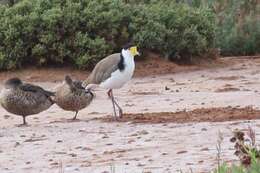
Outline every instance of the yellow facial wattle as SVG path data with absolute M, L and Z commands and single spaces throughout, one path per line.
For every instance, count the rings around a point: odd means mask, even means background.
M 134 46 L 130 48 L 130 51 L 133 56 L 139 55 L 139 52 L 137 50 L 137 46 Z

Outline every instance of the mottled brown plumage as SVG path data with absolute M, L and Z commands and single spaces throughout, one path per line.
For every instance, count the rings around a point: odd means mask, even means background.
M 9 112 L 23 117 L 23 125 L 27 124 L 26 123 L 26 116 L 30 115 L 37 114 L 47 109 L 54 103 L 52 99 L 51 100 L 51 96 L 55 96 L 53 92 L 47 91 L 42 88 L 41 87 L 30 84 L 24 83 L 18 78 L 11 78 L 5 82 L 4 88 L 2 90 L 0 96 L 0 102 L 3 108 L 7 110 Z
M 66 75 L 64 84 L 58 88 L 57 87 L 57 91 L 55 95 L 55 103 L 60 107 L 65 110 L 72 111 L 76 112 L 74 117 L 73 120 L 75 120 L 77 116 L 78 111 L 86 107 L 90 104 L 94 97 L 94 95 L 91 91 L 85 90 L 82 86 L 82 82 L 80 81 L 72 81 L 70 77 Z

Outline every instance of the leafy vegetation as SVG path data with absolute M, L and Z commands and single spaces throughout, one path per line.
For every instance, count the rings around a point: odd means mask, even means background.
M 13 69 L 18 68 L 26 64 L 44 65 L 49 64 L 62 64 L 66 63 L 74 65 L 80 68 L 87 68 L 92 67 L 95 63 L 108 54 L 120 50 L 123 44 L 129 41 L 133 41 L 139 44 L 143 48 L 157 52 L 170 58 L 188 59 L 205 54 L 214 46 L 215 20 L 210 9 L 193 8 L 186 4 L 177 4 L 171 1 L 164 2 L 156 1 L 141 1 L 137 3 L 120 0 L 98 0 L 94 1 L 84 0 L 67 0 L 63 1 L 55 0 L 22 0 L 11 6 L 3 5 L 0 6 L 0 69 Z
M 217 19 L 216 38 L 216 46 L 220 48 L 223 55 L 251 55 L 255 54 L 260 53 L 260 22 L 259 15 L 260 5 L 257 0 L 192 0 L 182 0 L 193 6 L 200 7 L 209 7 L 213 10 L 216 15 Z
M 138 10 L 141 11 L 133 20 L 129 28 L 133 28 L 134 38 L 138 43 L 148 49 L 156 51 L 171 59 L 181 58 L 189 61 L 196 56 L 201 56 L 214 46 L 215 30 L 215 19 L 213 14 L 211 10 L 207 8 L 193 8 L 185 4 L 177 4 L 171 1 L 157 1 L 148 6 L 146 5 L 140 5 Z
M 259 10 L 260 6 L 257 2 L 257 0 L 238 0 L 240 1 L 234 0 L 224 1 L 219 1 L 218 4 L 216 0 L 212 5 L 217 15 L 217 21 L 218 25 L 217 30 L 217 46 L 221 48 L 223 55 L 250 55 L 260 53 L 260 24 L 259 15 L 257 15 L 257 10 Z
M 245 133 L 241 131 L 238 130 L 234 131 L 234 137 L 231 138 L 231 143 L 232 141 L 235 145 L 234 144 L 235 149 L 235 153 L 234 154 L 239 158 L 241 165 L 235 165 L 229 166 L 225 163 L 221 165 L 219 165 L 217 169 L 213 172 L 216 173 L 259 173 L 260 171 L 260 150 L 257 145 L 256 142 L 255 136 L 255 132 L 249 126 L 248 130 L 248 134 L 245 138 Z
M 134 41 L 142 48 L 147 50 L 156 52 L 171 60 L 192 61 L 197 58 L 214 57 L 212 51 L 216 48 L 220 48 L 223 55 L 248 55 L 260 53 L 260 23 L 256 13 L 259 8 L 256 0 L 223 0 L 219 1 L 215 0 L 115 0 L 98 0 L 94 1 L 84 0 L 6 0 L 0 0 L 0 44 L 0 69 L 15 69 L 27 64 L 35 64 L 40 66 L 50 64 L 69 64 L 83 69 L 92 67 L 102 58 L 110 53 L 119 51 L 123 44 L 129 41 Z

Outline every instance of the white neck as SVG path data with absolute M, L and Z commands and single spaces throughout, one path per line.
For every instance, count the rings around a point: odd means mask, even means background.
M 131 58 L 132 60 L 134 58 L 130 51 L 128 50 L 122 49 L 122 52 L 121 52 L 124 58 L 127 59 Z
M 133 69 L 135 65 L 134 60 L 134 58 L 130 51 L 128 50 L 126 50 L 122 49 L 122 52 L 121 52 L 123 56 L 125 63 L 125 65 L 129 67 L 133 67 Z

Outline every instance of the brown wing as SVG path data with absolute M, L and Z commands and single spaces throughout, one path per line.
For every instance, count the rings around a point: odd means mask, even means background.
M 79 89 L 86 89 L 82 86 L 83 82 L 82 81 L 76 80 L 74 81 L 73 82 L 74 86 Z
M 90 84 L 99 84 L 104 81 L 111 76 L 112 73 L 118 69 L 118 64 L 120 61 L 120 53 L 115 53 L 117 54 L 113 54 L 105 58 L 98 63 L 97 64 L 92 72 L 88 78 L 84 82 L 85 85 Z

